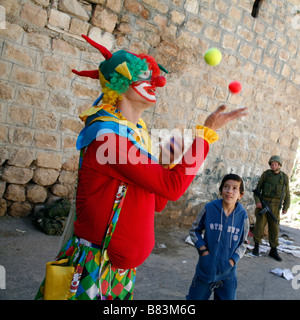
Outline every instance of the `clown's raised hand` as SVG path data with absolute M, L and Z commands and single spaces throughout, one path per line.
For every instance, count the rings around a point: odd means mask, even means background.
M 216 111 L 209 115 L 205 121 L 204 126 L 205 126 L 214 130 L 220 129 L 220 128 L 226 124 L 231 121 L 242 117 L 248 115 L 247 108 L 241 108 L 230 112 L 224 113 L 226 106 L 224 105 L 219 106 Z

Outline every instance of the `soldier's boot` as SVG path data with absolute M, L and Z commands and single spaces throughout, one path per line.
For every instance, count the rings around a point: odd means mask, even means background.
M 258 256 L 259 256 L 259 243 L 257 242 L 255 242 L 254 248 L 252 252 L 253 255 Z
M 278 261 L 282 261 L 282 258 L 278 255 L 277 248 L 271 248 L 269 255 L 271 257 Z

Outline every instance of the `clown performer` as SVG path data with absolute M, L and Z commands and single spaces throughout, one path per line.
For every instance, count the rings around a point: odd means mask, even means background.
M 69 299 L 73 300 L 96 299 L 132 299 L 137 267 L 143 263 L 150 254 L 154 246 L 154 212 L 161 212 L 169 200 L 175 201 L 182 196 L 194 178 L 209 151 L 209 144 L 219 139 L 214 130 L 218 129 L 228 122 L 246 115 L 246 107 L 225 113 L 225 106 L 220 107 L 206 119 L 204 126 L 197 126 L 195 138 L 178 165 L 171 167 L 161 165 L 151 153 L 151 141 L 145 124 L 141 118 L 142 112 L 156 103 L 156 88 L 165 86 L 166 80 L 164 76 L 160 75 L 161 71 L 168 73 L 153 57 L 145 54 L 135 54 L 122 50 L 112 53 L 104 47 L 83 35 L 86 41 L 99 50 L 105 59 L 99 66 L 98 70 L 74 72 L 78 75 L 101 80 L 102 94 L 94 103 L 92 107 L 80 115 L 80 119 L 84 122 L 85 126 L 79 135 L 76 147 L 80 151 L 75 220 L 71 238 L 64 245 L 55 260 L 67 259 L 67 265 L 73 267 L 74 271 L 67 294 L 63 298 L 56 296 L 54 291 L 49 295 L 54 299 Z M 36 299 L 47 299 L 47 275 L 39 289 Z M 173 139 L 170 143 L 170 164 L 174 159 L 173 150 L 183 147 Z

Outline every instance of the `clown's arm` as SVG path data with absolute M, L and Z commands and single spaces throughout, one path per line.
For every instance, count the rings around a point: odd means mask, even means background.
M 205 120 L 205 125 L 210 127 L 197 126 L 197 135 L 192 144 L 183 157 L 181 163 L 177 164 L 173 169 L 169 170 L 156 163 L 151 162 L 146 155 L 142 154 L 127 138 L 118 136 L 111 134 L 115 141 L 113 149 L 114 149 L 117 162 L 113 164 L 107 163 L 106 155 L 96 152 L 104 141 L 95 141 L 91 144 L 95 150 L 96 156 L 94 168 L 101 173 L 122 181 L 142 187 L 150 192 L 169 200 L 176 201 L 182 196 L 194 178 L 207 155 L 209 150 L 209 144 L 219 139 L 214 131 L 230 121 L 246 115 L 246 108 L 242 108 L 228 113 L 223 113 L 226 107 L 221 106 Z
M 93 168 L 102 173 L 118 180 L 133 184 L 146 189 L 150 192 L 169 200 L 176 200 L 180 198 L 190 184 L 204 160 L 209 150 L 209 145 L 208 141 L 200 137 L 195 138 L 193 143 L 183 157 L 181 163 L 177 164 L 172 170 L 166 169 L 157 163 L 153 163 L 147 156 L 143 154 L 126 138 L 112 134 L 108 134 L 106 139 L 95 141 L 90 145 L 97 155 Z M 111 164 L 107 162 L 107 157 L 103 153 L 99 151 L 108 140 L 112 140 L 115 148 L 117 163 Z M 157 204 L 159 208 L 167 200 L 158 199 Z

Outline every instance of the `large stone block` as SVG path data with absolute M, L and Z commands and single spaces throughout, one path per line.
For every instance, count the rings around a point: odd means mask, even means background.
M 75 172 L 70 171 L 62 170 L 59 177 L 59 182 L 63 184 L 75 184 L 77 176 L 77 173 Z
M 26 201 L 24 202 L 15 202 L 10 205 L 8 209 L 8 214 L 14 217 L 26 217 L 30 213 L 32 209 L 32 205 L 28 202 Z
M 6 189 L 6 191 L 4 195 L 5 199 L 17 202 L 17 201 L 21 201 L 21 202 L 25 201 L 26 198 L 25 193 L 25 187 L 21 185 L 13 184 L 9 184 Z
M 47 192 L 46 188 L 38 185 L 28 185 L 27 188 L 27 198 L 30 202 L 35 203 L 44 203 L 47 198 Z
M 3 168 L 2 178 L 3 180 L 9 183 L 20 184 L 25 184 L 27 183 L 32 179 L 33 175 L 33 170 L 28 168 L 21 168 L 13 166 L 7 166 Z
M 47 19 L 47 11 L 38 6 L 32 4 L 26 3 L 25 3 L 22 10 L 21 14 L 21 18 L 26 20 L 31 23 L 40 27 L 44 27 L 46 23 Z
M 64 30 L 68 30 L 69 28 L 70 21 L 71 19 L 69 15 L 61 12 L 55 9 L 51 9 L 49 19 L 49 24 L 53 26 L 57 27 Z
M 30 166 L 34 159 L 34 156 L 32 150 L 28 148 L 22 148 L 15 150 L 12 154 L 12 155 L 10 159 L 9 159 L 7 163 L 10 165 L 23 168 L 26 168 Z
M 39 151 L 37 154 L 36 160 L 36 164 L 38 167 L 47 168 L 57 169 L 59 170 L 62 166 L 62 157 L 60 154 L 54 153 L 45 152 Z
M 86 11 L 85 10 L 78 1 L 74 0 L 60 0 L 59 3 L 58 9 L 62 11 L 73 15 L 83 20 L 88 21 L 89 19 L 89 17 Z
M 58 171 L 53 169 L 37 168 L 34 173 L 33 177 L 33 181 L 39 185 L 42 186 L 46 186 L 53 185 L 56 181 L 59 175 L 59 173 Z
M 68 195 L 69 191 L 67 187 L 60 184 L 55 184 L 52 188 L 52 193 L 57 196 L 62 197 L 66 197 Z
M 94 25 L 102 29 L 111 33 L 113 32 L 116 26 L 118 19 L 118 18 L 117 14 L 110 12 L 101 6 L 97 5 L 95 10 L 94 11 L 93 16 L 91 21 L 93 25 Z

